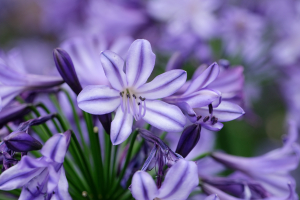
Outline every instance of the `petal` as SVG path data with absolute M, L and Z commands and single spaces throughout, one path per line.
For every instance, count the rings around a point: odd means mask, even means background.
M 142 171 L 139 171 L 135 173 L 132 179 L 131 191 L 133 196 L 136 200 L 152 200 L 156 198 L 158 192 L 157 187 L 154 181 L 150 175 L 146 172 Z
M 220 97 L 220 93 L 216 91 L 208 89 L 203 89 L 199 91 L 186 96 L 181 97 L 177 99 L 178 102 L 182 102 L 182 101 L 187 103 L 193 108 L 197 108 L 205 106 L 207 106 L 214 101 L 219 99 Z
M 49 165 L 48 167 L 49 173 L 49 178 L 47 186 L 48 185 L 47 191 L 48 189 L 48 194 L 54 193 L 53 192 L 56 188 L 58 185 L 59 180 L 60 178 L 61 172 L 59 169 L 57 172 L 53 165 Z
M 39 150 L 42 148 L 42 144 L 37 140 L 28 134 L 29 133 L 17 131 L 10 134 L 3 139 L 8 148 L 14 151 L 19 152 L 26 152 L 35 150 Z
M 68 181 L 67 181 L 64 168 L 63 167 L 59 170 L 61 171 L 60 174 L 60 180 L 59 178 L 58 186 L 55 191 L 55 196 L 57 196 L 57 199 L 62 200 L 72 200 L 72 199 L 68 191 Z
M 113 112 L 120 104 L 120 96 L 119 92 L 113 89 L 111 89 L 107 86 L 99 85 L 91 85 L 86 87 L 79 93 L 79 94 L 77 98 L 78 106 L 81 109 L 89 113 L 96 115 L 101 115 Z
M 197 120 L 197 116 L 193 109 L 190 106 L 190 105 L 185 102 L 178 102 L 180 103 L 175 103 L 176 107 L 177 105 L 181 110 L 192 123 L 196 122 Z
M 123 90 L 123 88 L 127 85 L 126 82 L 126 77 L 124 71 L 123 72 L 124 63 L 123 59 L 113 52 L 108 50 L 105 51 L 100 54 L 100 56 L 101 62 L 106 76 L 108 79 L 110 83 L 113 88 L 119 91 Z
M 55 162 L 59 163 L 63 163 L 64 162 L 64 158 L 68 148 L 69 144 L 69 138 L 64 134 L 55 134 L 46 142 L 41 150 L 42 155 L 50 159 Z
M 35 177 L 39 175 L 45 168 L 24 168 L 20 169 L 18 165 L 20 164 L 18 164 L 6 170 L 1 174 L 0 179 L 0 190 L 11 190 L 22 187 Z
M 103 85 L 110 85 L 106 77 L 102 66 L 99 55 L 101 51 L 108 49 L 107 41 L 103 38 L 96 35 L 92 35 L 88 37 L 77 37 L 69 39 L 62 44 L 61 43 L 61 47 L 67 51 L 70 55 L 74 63 L 74 66 L 78 76 L 80 82 L 83 86 L 96 84 Z M 114 51 L 118 53 L 120 52 Z
M 187 90 L 184 94 L 190 94 L 201 89 L 205 87 L 215 80 L 219 74 L 220 69 L 217 63 L 214 63 L 211 65 L 196 78 L 194 79 Z
M 205 198 L 205 200 L 220 200 L 218 196 L 219 195 L 213 194 Z
M 179 159 L 170 169 L 167 173 L 164 181 L 160 189 L 159 188 L 159 193 L 158 198 L 162 199 L 163 200 L 182 200 L 187 199 L 189 195 L 195 188 L 199 183 L 198 175 L 197 171 L 197 167 L 196 163 L 191 161 L 187 161 L 184 159 Z
M 215 187 L 208 184 L 206 184 L 204 183 L 202 187 L 205 192 L 205 193 L 210 194 L 216 195 L 219 197 L 217 198 L 215 199 L 217 200 L 221 199 L 232 200 L 239 200 L 241 199 L 232 196 L 220 190 Z M 210 198 L 207 199 L 211 200 Z
M 213 115 L 217 117 L 219 122 L 225 122 L 233 120 L 241 116 L 245 113 L 243 109 L 239 106 L 236 104 L 229 102 L 226 101 L 222 101 L 220 105 L 216 108 L 213 109 Z M 200 115 L 204 116 L 208 115 L 208 107 L 203 107 L 201 108 L 195 108 L 194 111 L 195 111 L 197 115 Z
M 112 141 L 113 145 L 117 145 L 121 143 L 126 140 L 131 133 L 132 132 L 133 116 L 129 113 L 126 112 L 125 115 L 123 112 L 121 108 L 122 107 L 119 107 L 113 120 L 111 124 L 111 133 L 110 135 L 111 139 L 111 143 Z
M 143 97 L 147 99 L 157 99 L 169 96 L 176 92 L 185 82 L 187 77 L 187 75 L 186 71 L 178 69 L 179 70 L 172 70 L 159 75 L 150 82 L 143 85 L 139 88 L 136 91 L 138 95 Z
M 149 77 L 154 67 L 156 55 L 152 52 L 151 45 L 147 40 L 139 39 L 133 42 L 130 47 L 128 51 L 128 55 L 126 61 L 126 75 L 128 86 L 134 86 L 137 88 L 145 83 Z
M 214 131 L 218 131 L 222 129 L 223 128 L 223 124 L 219 122 L 215 123 L 216 124 L 209 123 L 205 122 L 207 123 L 200 123 L 202 127 L 208 130 Z
M 143 119 L 150 124 L 155 127 L 164 131 L 171 132 L 180 132 L 182 131 L 184 127 L 186 122 L 186 118 L 185 117 L 181 111 L 177 106 L 171 105 L 162 101 L 156 100 L 152 101 L 146 100 L 146 113 Z

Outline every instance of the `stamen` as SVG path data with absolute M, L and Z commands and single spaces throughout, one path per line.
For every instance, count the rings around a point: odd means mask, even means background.
M 121 108 L 123 112 L 124 113 L 125 113 L 124 108 L 124 104 L 123 106 L 124 102 L 123 104 L 123 99 L 124 98 L 120 97 L 121 104 Z
M 200 115 L 198 116 L 197 117 L 197 121 L 201 119 L 203 117 Z
M 217 119 L 214 115 L 211 119 L 212 123 L 212 125 L 216 124 L 218 121 L 218 117 Z
M 123 93 L 121 92 L 120 91 L 120 96 L 123 97 Z
M 144 111 L 142 117 L 144 117 L 146 113 L 146 101 L 143 100 L 144 104 Z M 145 99 L 145 98 L 144 97 L 144 99 Z
M 129 100 L 130 102 L 129 95 L 127 93 L 127 98 L 128 96 L 127 101 L 127 113 L 130 114 L 130 104 Z
M 203 123 L 204 122 L 208 121 L 210 117 L 208 116 L 207 116 L 203 119 Z
M 208 109 L 209 107 L 209 114 L 212 114 L 213 110 L 213 108 L 212 104 L 209 104 Z
M 136 99 L 136 95 L 135 94 L 131 95 Z

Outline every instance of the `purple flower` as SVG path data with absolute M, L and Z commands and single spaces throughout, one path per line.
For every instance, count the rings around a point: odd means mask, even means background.
M 286 184 L 290 184 L 294 189 L 295 185 L 295 181 L 289 173 L 292 170 L 296 169 L 299 163 L 300 155 L 300 146 L 296 143 L 297 137 L 297 128 L 294 122 L 290 122 L 290 128 L 289 133 L 284 140 L 284 144 L 282 148 L 274 150 L 268 153 L 261 156 L 251 158 L 247 158 L 229 155 L 224 153 L 218 152 L 213 153 L 212 156 L 215 160 L 223 164 L 228 167 L 242 172 L 244 179 L 248 179 L 257 181 L 260 184 L 271 194 L 274 196 L 283 197 L 289 195 L 289 190 Z
M 105 85 L 110 85 L 108 80 L 101 65 L 99 54 L 103 51 L 108 49 L 119 54 L 123 59 L 126 55 L 126 52 L 133 40 L 132 38 L 128 37 L 120 37 L 112 41 L 108 41 L 107 39 L 100 37 L 96 35 L 91 35 L 86 37 L 78 37 L 67 40 L 61 44 L 61 47 L 68 52 L 71 58 L 74 63 L 75 71 L 76 71 L 81 85 L 84 87 L 88 85 L 98 85 L 96 84 Z
M 112 112 L 117 109 L 115 117 L 111 125 L 111 140 L 114 145 L 122 143 L 130 134 L 132 130 L 133 116 L 136 121 L 142 119 L 153 126 L 165 131 L 172 132 L 178 132 L 182 131 L 186 121 L 184 116 L 178 107 L 156 100 L 162 98 L 166 97 L 172 94 L 183 85 L 186 80 L 186 72 L 182 70 L 173 70 L 162 74 L 156 77 L 153 81 L 146 83 L 154 67 L 155 59 L 155 54 L 152 52 L 150 43 L 145 40 L 135 40 L 132 44 L 128 52 L 126 63 L 126 75 L 123 70 L 124 62 L 117 54 L 107 50 L 101 53 L 101 60 L 106 76 L 110 82 L 112 88 L 101 85 L 94 85 L 85 87 L 79 95 L 77 99 L 79 108 L 91 114 L 100 115 Z
M 190 161 L 186 161 L 185 159 L 179 159 L 169 170 L 166 175 L 161 187 L 158 189 L 152 177 L 148 173 L 143 171 L 139 171 L 135 173 L 132 180 L 131 191 L 134 198 L 140 200 L 151 200 L 157 198 L 163 200 L 183 200 L 187 199 L 189 195 L 195 188 L 199 182 L 197 174 L 197 167 L 195 163 Z
M 42 148 L 42 144 L 37 140 L 31 136 L 27 133 L 22 131 L 15 131 L 17 132 L 13 132 L 7 136 L 3 139 L 7 147 L 13 151 L 20 152 L 26 152 L 35 150 L 39 150 Z
M 29 106 L 31 105 L 25 104 L 13 104 L 15 105 L 8 106 L 3 109 L 0 113 L 0 127 L 4 126 L 7 123 L 14 120 L 22 118 L 22 117 L 30 112 Z
M 51 199 L 62 199 L 67 200 L 71 198 L 68 192 L 68 183 L 66 179 L 64 170 L 63 165 L 64 158 L 68 148 L 72 132 L 68 131 L 63 134 L 56 134 L 49 139 L 45 144 L 41 151 L 43 157 L 35 159 L 28 156 L 24 156 L 18 164 L 10 168 L 4 172 L 0 176 L 0 190 L 11 190 L 23 187 L 20 199 L 44 199 L 42 198 Z
M 54 87 L 59 85 L 63 83 L 63 81 L 60 77 L 52 76 L 37 75 L 31 74 L 20 73 L 14 70 L 10 65 L 13 65 L 10 60 L 3 57 L 0 57 L 0 96 L 2 99 L 2 107 L 6 106 L 6 105 L 18 95 L 25 91 L 30 91 L 40 89 L 46 89 Z
M 222 122 L 230 121 L 235 119 L 239 117 L 244 114 L 243 109 L 239 106 L 233 103 L 226 101 L 221 101 L 221 95 L 220 91 L 214 89 L 215 86 L 218 90 L 218 83 L 209 90 L 209 87 L 216 79 L 219 75 L 220 68 L 217 63 L 214 63 L 205 70 L 205 66 L 201 66 L 195 73 L 196 73 L 192 79 L 192 81 L 184 85 L 182 89 L 177 93 L 179 95 L 170 97 L 163 99 L 167 102 L 172 103 L 178 106 L 192 123 L 196 123 L 209 130 L 216 131 L 220 130 L 223 126 Z M 229 82 L 231 85 L 231 80 L 229 77 Z

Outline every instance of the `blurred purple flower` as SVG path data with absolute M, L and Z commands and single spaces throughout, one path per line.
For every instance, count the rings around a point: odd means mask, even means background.
M 284 139 L 284 144 L 282 148 L 274 150 L 264 155 L 252 158 L 247 158 L 229 155 L 224 153 L 218 152 L 212 153 L 212 157 L 217 161 L 223 164 L 228 167 L 239 171 L 243 173 L 245 179 L 248 179 L 256 181 L 262 186 L 271 194 L 275 196 L 282 197 L 289 195 L 289 190 L 286 184 L 291 184 L 292 188 L 295 188 L 295 182 L 293 177 L 288 173 L 298 167 L 300 156 L 300 146 L 296 142 L 298 134 L 296 124 L 291 121 L 288 135 Z
M 186 72 L 182 70 L 173 70 L 162 74 L 158 76 L 151 82 L 145 83 L 153 70 L 155 61 L 155 54 L 152 52 L 150 43 L 145 40 L 135 40 L 132 44 L 128 52 L 126 63 L 126 75 L 123 70 L 124 62 L 117 54 L 110 51 L 105 51 L 101 53 L 101 60 L 106 76 L 110 82 L 112 88 L 101 85 L 93 85 L 85 87 L 79 95 L 77 99 L 79 107 L 83 110 L 92 114 L 100 115 L 112 112 L 117 109 L 116 115 L 111 125 L 111 140 L 114 145 L 122 143 L 130 134 L 132 130 L 133 116 L 137 122 L 140 118 L 144 120 L 155 127 L 165 131 L 174 132 L 178 132 L 182 131 L 186 121 L 184 116 L 180 110 L 176 106 L 168 104 L 162 101 L 157 101 L 156 99 L 166 97 L 172 94 L 183 85 L 186 80 Z
M 25 74 L 16 71 L 9 65 L 14 63 L 8 62 L 13 58 L 7 59 L 3 54 L 0 58 L 0 95 L 2 99 L 2 107 L 6 106 L 6 105 L 18 95 L 25 91 L 29 91 L 41 89 L 46 89 L 54 87 L 59 85 L 63 83 L 63 81 L 60 77 L 29 74 Z
M 0 190 L 12 190 L 18 188 L 23 187 L 20 199 L 44 199 L 42 198 L 51 199 L 62 199 L 67 200 L 71 198 L 68 192 L 68 184 L 63 166 L 63 161 L 69 145 L 71 134 L 70 130 L 62 134 L 56 134 L 49 139 L 45 144 L 41 151 L 43 157 L 35 159 L 28 156 L 24 156 L 18 164 L 10 168 L 4 172 L 0 176 Z
M 83 87 L 90 85 L 94 85 L 98 84 L 103 85 L 110 85 L 109 81 L 105 75 L 100 59 L 99 55 L 102 51 L 106 50 L 110 50 L 125 58 L 128 49 L 133 40 L 132 38 L 128 37 L 120 37 L 112 41 L 106 39 L 95 35 L 91 35 L 86 37 L 80 37 L 72 38 L 68 40 L 61 44 L 62 49 L 64 49 L 69 54 L 71 58 L 74 63 L 75 70 L 77 73 L 80 82 Z
M 158 189 L 152 177 L 148 173 L 143 171 L 139 171 L 135 173 L 132 180 L 131 191 L 134 198 L 140 200 L 144 200 L 155 199 L 157 198 L 163 200 L 183 200 L 187 199 L 189 195 L 195 188 L 199 182 L 197 174 L 197 168 L 195 163 L 191 161 L 187 161 L 184 159 L 179 159 L 169 170 L 166 175 L 163 183 L 161 187 Z

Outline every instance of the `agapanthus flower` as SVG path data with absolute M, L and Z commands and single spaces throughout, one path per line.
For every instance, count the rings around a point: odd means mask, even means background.
M 130 134 L 132 130 L 133 117 L 137 121 L 142 119 L 153 126 L 165 131 L 172 132 L 178 132 L 182 131 L 186 121 L 184 116 L 178 107 L 156 99 L 166 97 L 172 94 L 182 86 L 186 80 L 186 72 L 182 70 L 174 70 L 163 73 L 147 84 L 146 82 L 154 67 L 155 59 L 155 54 L 152 52 L 150 43 L 145 40 L 135 40 L 129 49 L 126 62 L 126 75 L 123 70 L 124 61 L 116 54 L 108 50 L 101 53 L 100 57 L 105 74 L 110 82 L 112 88 L 101 85 L 94 85 L 85 87 L 79 95 L 77 99 L 79 107 L 86 112 L 97 115 L 101 115 L 112 112 L 117 109 L 115 117 L 111 125 L 111 140 L 114 145 L 122 143 Z
M 284 139 L 284 144 L 282 148 L 276 149 L 268 153 L 261 156 L 251 158 L 247 158 L 229 155 L 224 153 L 219 152 L 215 152 L 211 155 L 215 160 L 223 164 L 228 167 L 238 171 L 242 172 L 244 179 L 254 180 L 267 190 L 271 195 L 279 197 L 283 197 L 289 195 L 289 189 L 286 184 L 290 184 L 295 189 L 295 181 L 293 177 L 288 173 L 298 167 L 300 156 L 300 146 L 296 143 L 297 139 L 297 128 L 295 123 L 291 122 L 290 127 L 289 133 Z
M 164 101 L 177 105 L 183 112 L 192 123 L 196 123 L 207 129 L 214 131 L 220 130 L 223 126 L 222 122 L 230 121 L 239 117 L 244 114 L 243 109 L 239 106 L 233 103 L 226 101 L 221 101 L 221 92 L 217 90 L 208 88 L 211 83 L 218 77 L 220 69 L 217 63 L 213 63 L 206 70 L 203 65 L 189 84 L 184 85 L 184 92 L 180 93 L 183 89 L 180 90 L 180 92 L 170 97 L 164 98 Z
M 67 200 L 71 198 L 68 192 L 68 184 L 63 166 L 64 159 L 70 142 L 71 133 L 72 132 L 68 131 L 63 134 L 55 134 L 46 142 L 41 151 L 43 157 L 35 159 L 28 156 L 24 156 L 19 163 L 12 167 L 7 170 L 0 175 L 0 190 L 11 190 L 23 187 L 21 195 L 19 199 L 24 199 L 28 200 L 37 199 L 60 199 Z

